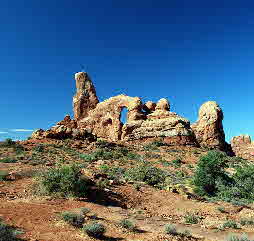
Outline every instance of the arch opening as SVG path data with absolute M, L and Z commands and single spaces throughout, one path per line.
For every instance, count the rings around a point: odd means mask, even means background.
M 123 107 L 120 114 L 120 120 L 122 124 L 123 124 L 127 123 L 128 117 L 128 109 L 125 107 Z

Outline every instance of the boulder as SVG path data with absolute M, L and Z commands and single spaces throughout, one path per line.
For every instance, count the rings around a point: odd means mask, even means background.
M 197 142 L 198 142 L 200 146 L 205 147 L 212 148 L 210 149 L 217 148 L 223 150 L 225 150 L 226 147 L 225 136 L 222 123 L 223 119 L 223 114 L 222 110 L 219 106 L 215 101 L 210 101 L 206 102 L 200 107 L 199 112 L 199 117 L 196 123 L 192 124 L 191 127 L 195 134 Z

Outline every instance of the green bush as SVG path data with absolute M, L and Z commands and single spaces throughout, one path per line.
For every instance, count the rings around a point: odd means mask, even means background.
M 125 178 L 128 180 L 137 181 L 141 181 L 153 186 L 164 183 L 166 177 L 166 173 L 162 170 L 158 168 L 150 166 L 146 164 L 143 164 L 135 168 L 131 168 L 126 171 L 125 174 Z
M 0 163 L 16 163 L 17 161 L 17 160 L 9 158 L 4 158 L 6 159 L 0 159 Z
M 225 222 L 222 226 L 223 230 L 225 228 L 229 228 L 238 229 L 239 228 L 237 224 L 234 220 L 229 220 Z
M 120 221 L 119 225 L 123 228 L 133 231 L 135 228 L 135 224 L 131 221 L 127 219 L 124 219 Z
M 19 239 L 17 237 L 18 234 L 22 233 L 21 231 L 17 230 L 14 228 L 6 224 L 0 219 L 0 241 L 18 241 Z
M 181 159 L 176 159 L 172 161 L 172 163 L 175 167 L 179 167 L 183 164 L 182 163 Z
M 254 201 L 254 165 L 252 164 L 246 164 L 245 166 L 236 168 L 236 173 L 232 175 L 232 180 L 230 184 L 226 184 L 224 183 L 218 182 L 218 190 L 217 197 L 225 201 L 228 201 L 236 205 L 245 205 Z
M 212 196 L 215 195 L 218 190 L 218 188 L 217 183 L 220 182 L 220 184 L 226 185 L 231 182 L 231 178 L 227 175 L 224 169 L 227 167 L 227 157 L 224 153 L 216 151 L 209 151 L 206 155 L 201 157 L 197 165 L 197 168 L 194 175 L 193 184 L 194 184 L 196 188 L 195 189 L 196 193 L 203 196 L 206 195 Z
M 71 225 L 75 227 L 81 228 L 83 226 L 84 220 L 84 216 L 80 214 L 74 213 L 72 212 L 66 211 L 62 213 L 61 214 L 61 218 L 66 222 Z
M 240 236 L 233 235 L 231 234 L 227 237 L 226 241 L 253 241 L 251 240 L 250 240 L 246 234 L 243 234 L 240 238 Z
M 178 233 L 175 225 L 171 224 L 166 224 L 165 227 L 165 232 L 166 234 L 177 235 Z
M 226 213 L 225 207 L 221 206 L 216 208 L 218 209 L 217 210 L 222 213 Z
M 3 147 L 13 147 L 15 144 L 15 140 L 14 142 L 11 138 L 7 138 L 3 143 L 2 141 L 0 146 Z
M 7 176 L 9 175 L 9 172 L 2 170 L 0 170 L 0 181 L 5 181 Z
M 86 161 L 91 162 L 99 160 L 120 160 L 127 159 L 136 160 L 140 159 L 140 155 L 130 152 L 129 151 L 127 148 L 123 147 L 119 148 L 119 147 L 112 150 L 113 149 L 104 148 L 100 148 L 89 154 L 82 154 L 81 153 L 80 158 L 85 160 Z
M 196 215 L 191 213 L 187 213 L 184 217 L 186 225 L 187 224 L 195 224 L 199 223 L 199 219 L 201 219 Z
M 83 228 L 84 232 L 88 234 L 86 235 L 96 238 L 102 238 L 104 234 L 106 231 L 106 229 L 104 225 L 99 223 L 93 223 L 91 224 L 85 225 Z
M 41 191 L 45 193 L 50 195 L 53 194 L 59 195 L 65 197 L 71 196 L 75 196 L 82 197 L 86 195 L 89 188 L 90 183 L 89 180 L 82 176 L 80 169 L 77 165 L 64 165 L 56 168 L 52 168 L 47 171 L 40 176 L 40 185 Z
M 112 180 L 117 180 L 121 181 L 119 180 L 124 176 L 125 170 L 124 168 L 118 167 L 114 167 L 107 165 L 102 165 L 101 164 L 100 169 L 103 173 L 107 174 L 108 178 Z
M 36 146 L 33 148 L 34 151 L 39 152 L 43 152 L 45 148 L 44 145 L 40 144 Z
M 249 225 L 253 226 L 254 224 L 254 219 L 252 218 L 247 218 L 249 219 L 245 218 L 240 220 L 240 224 L 243 226 Z
M 81 208 L 80 211 L 83 216 L 86 216 L 90 211 L 91 213 L 91 209 L 87 208 Z

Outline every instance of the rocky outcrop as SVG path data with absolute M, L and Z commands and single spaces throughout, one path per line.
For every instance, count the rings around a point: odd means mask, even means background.
M 73 105 L 74 117 L 76 121 L 77 121 L 83 118 L 87 117 L 89 111 L 95 108 L 98 103 L 99 103 L 94 86 L 90 78 L 87 73 L 83 72 L 80 72 L 75 74 L 76 85 L 77 91 L 76 89 L 76 94 L 73 98 Z
M 236 156 L 246 159 L 253 160 L 254 158 L 254 144 L 251 140 L 251 137 L 248 135 L 241 135 L 239 136 L 233 137 L 231 141 L 231 146 L 233 151 Z
M 128 112 L 127 118 L 127 122 L 139 120 L 143 120 L 145 117 L 141 111 L 142 105 L 140 98 L 136 97 L 131 97 L 124 95 L 117 95 L 119 96 L 112 97 L 98 104 L 95 109 L 94 109 L 89 112 L 89 116 L 80 120 L 78 124 L 79 128 L 90 129 L 97 137 L 105 138 L 109 140 L 116 141 L 121 139 L 123 123 L 120 121 L 121 113 L 123 108 L 127 108 Z
M 180 116 L 173 112 L 169 112 L 170 108 L 168 101 L 165 99 L 160 99 L 156 105 L 155 110 L 146 116 L 146 120 L 136 121 L 132 121 L 128 122 L 123 126 L 122 131 L 122 135 L 121 139 L 127 141 L 132 140 L 154 138 L 159 137 L 163 137 L 165 142 L 169 144 L 175 144 L 184 145 L 195 144 L 195 139 L 194 134 L 190 127 L 190 122 L 186 119 Z
M 193 130 L 195 134 L 197 142 L 203 147 L 216 148 L 218 148 L 222 150 L 225 150 L 226 146 L 225 140 L 225 136 L 223 128 L 222 119 L 223 121 L 223 113 L 221 109 L 217 103 L 213 101 L 210 101 L 206 102 L 200 107 L 199 112 L 199 117 L 196 123 L 192 124 L 191 127 Z
M 83 129 L 79 129 L 78 130 L 76 121 L 71 119 L 69 115 L 67 115 L 64 119 L 63 121 L 58 122 L 56 126 L 54 126 L 48 130 L 39 129 L 32 133 L 32 139 L 43 139 L 47 138 L 54 139 L 65 139 L 69 138 L 78 140 L 91 139 L 95 139 L 95 137 L 87 130 Z
M 170 110 L 170 104 L 167 99 L 163 98 L 156 103 L 149 101 L 143 104 L 139 97 L 132 97 L 125 95 L 118 95 L 99 103 L 94 86 L 87 73 L 83 72 L 75 73 L 76 86 L 77 88 L 76 94 L 73 98 L 73 102 L 74 120 L 71 120 L 70 116 L 66 116 L 63 121 L 59 122 L 48 131 L 39 130 L 33 133 L 33 138 L 55 138 L 59 139 L 66 138 L 72 138 L 81 139 L 86 137 L 87 133 L 91 133 L 92 135 L 112 141 L 122 140 L 127 141 L 149 139 L 163 138 L 166 143 L 176 145 L 198 145 L 211 148 L 218 148 L 225 151 L 228 146 L 226 142 L 222 124 L 223 114 L 221 109 L 216 102 L 210 101 L 203 104 L 199 111 L 199 117 L 197 122 L 190 126 L 190 122 L 187 119 L 180 116 Z M 125 107 L 128 111 L 125 125 L 121 121 L 121 113 Z

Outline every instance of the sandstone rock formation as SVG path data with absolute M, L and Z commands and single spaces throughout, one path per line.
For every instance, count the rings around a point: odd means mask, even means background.
M 254 144 L 251 140 L 251 137 L 248 135 L 241 135 L 239 136 L 233 137 L 231 141 L 231 146 L 233 151 L 236 156 L 246 159 L 253 160 L 254 158 Z
M 167 99 L 163 98 L 156 103 L 149 101 L 143 104 L 139 97 L 131 97 L 124 95 L 115 96 L 99 103 L 94 86 L 87 73 L 79 72 L 75 76 L 77 91 L 73 99 L 74 120 L 71 120 L 70 116 L 66 116 L 63 121 L 59 122 L 48 131 L 39 130 L 33 133 L 33 138 L 84 138 L 89 133 L 101 138 L 111 141 L 116 141 L 120 140 L 129 141 L 134 140 L 163 138 L 166 143 L 178 145 L 195 145 L 199 144 L 207 147 L 224 149 L 227 146 L 222 125 L 223 115 L 222 111 L 216 102 L 209 101 L 202 105 L 199 111 L 199 120 L 191 126 L 188 120 L 170 111 L 170 105 Z M 127 121 L 124 125 L 121 121 L 121 113 L 124 108 L 128 109 L 127 117 Z
M 222 150 L 226 148 L 225 136 L 222 123 L 223 117 L 223 113 L 221 109 L 218 104 L 214 101 L 210 101 L 206 102 L 200 107 L 199 112 L 199 117 L 196 123 L 192 124 L 191 127 L 193 130 L 195 134 L 197 141 L 200 145 L 200 146 L 212 148 L 218 148 Z
M 33 132 L 31 137 L 34 139 L 42 139 L 46 138 L 59 139 L 73 138 L 74 139 L 81 140 L 94 138 L 91 133 L 90 134 L 88 130 L 83 129 L 79 129 L 78 130 L 76 121 L 71 119 L 69 115 L 67 115 L 64 119 L 63 121 L 58 122 L 56 126 L 54 126 L 48 130 L 43 131 L 45 130 L 40 129 Z
M 76 121 L 77 121 L 87 116 L 89 111 L 95 108 L 99 101 L 96 95 L 96 92 L 93 84 L 90 78 L 87 73 L 83 72 L 80 72 L 75 74 L 76 86 L 77 89 L 76 94 L 73 98 L 73 103 L 74 117 Z
M 129 122 L 137 120 L 141 120 L 145 118 L 144 114 L 141 112 L 142 104 L 140 98 L 136 97 L 131 97 L 124 95 L 117 95 L 119 96 L 112 97 L 98 104 L 95 109 L 94 109 L 89 112 L 89 116 L 80 120 L 78 124 L 79 128 L 90 129 L 93 133 L 99 137 L 115 141 L 121 139 L 122 129 L 123 125 L 120 120 L 122 108 L 126 107 L 128 109 L 127 122 Z

